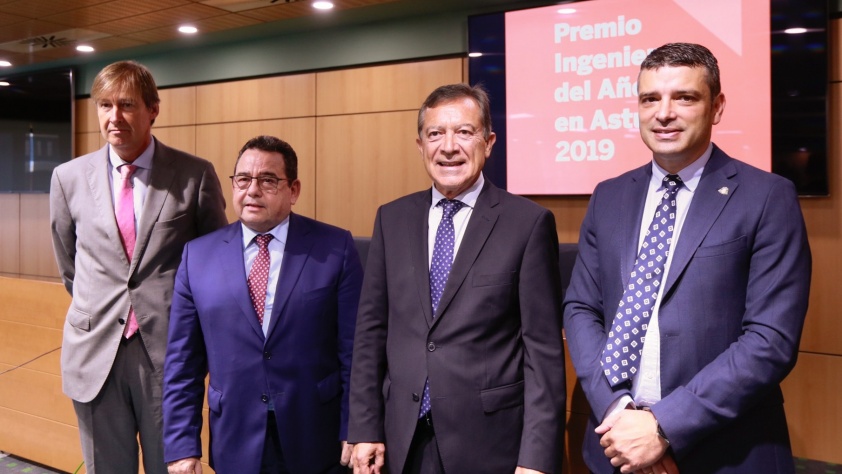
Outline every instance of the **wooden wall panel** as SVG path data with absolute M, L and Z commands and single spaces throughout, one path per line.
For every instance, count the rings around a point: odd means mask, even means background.
M 196 145 L 196 128 L 194 125 L 173 127 L 158 127 L 156 121 L 156 125 L 153 129 L 153 135 L 163 143 L 170 147 L 195 155 Z
M 423 166 L 416 144 L 416 113 L 412 111 L 325 117 L 318 117 L 317 122 L 317 173 L 318 179 L 316 193 L 318 219 L 349 230 L 356 236 L 371 236 L 377 206 L 409 193 L 429 188 L 431 182 Z
M 75 146 L 74 157 L 81 156 L 96 151 L 106 144 L 100 132 L 96 132 L 84 132 L 75 134 Z
M 842 53 L 842 26 L 842 19 L 836 19 L 829 22 L 829 43 L 831 47 L 832 54 L 830 54 L 830 79 L 833 81 L 842 81 Z
M 26 368 L 52 374 L 59 375 L 59 365 L 55 364 L 57 351 L 61 346 L 62 334 L 60 330 L 13 322 L 0 320 L 0 363 L 15 366 L 27 363 Z M 52 356 L 38 357 L 48 353 Z
M 196 123 L 196 87 L 189 86 L 169 89 L 159 90 L 160 105 L 159 110 L 159 114 L 153 126 L 162 127 L 186 125 L 192 125 Z
M 78 429 L 74 426 L 12 410 L 0 407 L 0 417 L 3 421 L 0 425 L 0 445 L 4 451 L 67 472 L 74 472 L 82 461 L 81 449 L 78 437 Z
M 842 422 L 842 404 L 839 397 L 842 392 L 842 356 L 806 353 L 802 353 L 795 368 L 782 385 L 784 392 L 785 406 L 793 450 L 795 456 L 842 464 Z
M 0 407 L 74 426 L 77 424 L 76 417 L 71 400 L 63 394 L 61 386 L 61 376 L 21 368 L 4 374 L 0 379 Z M 0 364 L 0 372 L 11 369 L 11 366 Z
M 404 110 L 417 111 L 427 95 L 439 86 L 462 81 L 462 58 L 450 59 L 359 68 L 317 73 L 317 116 L 329 115 Z M 416 124 L 411 130 L 417 130 Z
M 832 83 L 830 89 L 830 142 L 828 166 L 830 190 L 830 197 L 802 199 L 801 204 L 804 215 L 813 256 L 813 268 L 810 303 L 801 344 L 802 351 L 842 355 L 842 337 L 837 336 L 842 332 L 842 318 L 838 318 L 838 309 L 842 304 L 842 294 L 838 289 L 838 284 L 842 279 L 842 253 L 839 248 L 842 237 L 842 167 L 839 162 L 842 157 L 842 136 L 839 132 L 842 128 L 842 83 Z
M 20 242 L 20 195 L 16 194 L 0 194 L 0 273 L 11 274 L 16 274 L 20 273 L 20 258 L 19 254 Z
M 578 243 L 579 229 L 586 213 L 589 199 L 589 196 L 578 197 L 562 197 L 534 196 L 529 198 L 540 205 L 550 210 L 554 215 L 556 222 L 558 238 L 560 243 Z
M 313 116 L 315 112 L 315 74 L 303 74 L 298 75 L 275 77 L 197 86 L 197 114 L 196 123 L 203 124 L 274 119 Z
M 49 219 L 49 194 L 21 194 L 20 259 L 20 274 L 28 276 L 59 278 L 58 271 L 53 252 Z
M 88 98 L 78 99 L 75 102 L 75 133 L 84 133 L 95 132 L 99 133 L 100 131 L 95 104 L 92 99 Z
M 70 304 L 71 298 L 62 284 L 15 278 L 0 278 L 0 321 L 7 321 L 53 329 L 62 330 L 67 309 Z
M 311 118 L 301 118 L 255 122 L 247 122 L 197 126 L 197 154 L 213 163 L 220 178 L 226 201 L 226 213 L 231 223 L 237 220 L 232 203 L 232 185 L 228 177 L 232 175 L 239 150 L 250 139 L 260 135 L 271 135 L 288 142 L 296 152 L 298 159 L 298 173 L 301 183 L 301 194 L 298 201 L 293 207 L 293 212 L 310 217 L 315 217 L 316 199 L 315 119 Z

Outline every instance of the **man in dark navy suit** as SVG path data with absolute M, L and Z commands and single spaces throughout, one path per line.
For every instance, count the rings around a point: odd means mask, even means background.
M 779 384 L 794 366 L 807 307 L 811 273 L 811 256 L 795 188 L 791 182 L 733 159 L 711 142 L 712 127 L 720 122 L 725 106 L 716 59 L 706 47 L 678 42 L 657 48 L 642 62 L 639 80 L 640 135 L 653 155 L 653 162 L 596 186 L 581 230 L 578 259 L 565 300 L 564 323 L 573 364 L 592 410 L 583 446 L 585 460 L 592 473 L 625 473 L 793 473 L 794 467 Z M 633 267 L 658 251 L 638 252 L 665 229 L 673 236 L 665 243 L 666 259 L 652 285 L 652 305 L 647 324 L 638 329 L 625 317 L 640 300 L 624 290 L 639 284 L 640 275 L 630 279 Z M 674 224 L 648 234 L 653 214 L 667 201 L 672 201 Z M 645 337 L 626 353 L 625 335 L 642 330 Z M 674 198 L 662 201 L 666 187 L 679 183 Z

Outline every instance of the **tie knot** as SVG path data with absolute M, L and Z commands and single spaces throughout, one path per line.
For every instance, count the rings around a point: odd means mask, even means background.
M 681 179 L 679 175 L 668 174 L 664 177 L 663 181 L 663 185 L 666 187 L 669 192 L 675 192 L 683 185 L 683 181 Z
M 272 240 L 273 236 L 270 234 L 260 234 L 255 237 L 255 239 L 259 248 L 263 249 L 268 248 L 268 244 Z
M 135 171 L 138 167 L 135 165 L 128 164 L 124 164 L 119 167 L 120 175 L 121 175 L 121 179 L 126 180 L 130 179 Z
M 438 203 L 443 209 L 443 219 L 450 219 L 465 205 L 462 201 L 456 200 L 450 200 L 443 198 Z

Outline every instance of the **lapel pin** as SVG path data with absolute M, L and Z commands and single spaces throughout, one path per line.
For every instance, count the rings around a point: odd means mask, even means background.
M 722 195 L 728 195 L 729 191 L 729 188 L 727 187 L 722 187 L 718 189 L 718 192 Z

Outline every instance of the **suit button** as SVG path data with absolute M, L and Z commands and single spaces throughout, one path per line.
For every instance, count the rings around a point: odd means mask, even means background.
M 265 394 L 261 395 L 261 400 L 262 402 L 267 403 L 269 401 L 269 397 Z
M 431 352 L 435 351 L 436 347 L 434 343 L 435 342 L 428 342 L 427 349 Z
M 267 351 L 263 353 L 263 357 L 268 360 L 271 359 L 271 353 Z
M 413 402 L 417 402 L 421 399 L 420 398 L 419 394 L 413 392 L 412 397 Z
M 121 325 L 123 325 L 127 322 L 124 319 L 120 318 L 119 320 L 118 318 L 118 323 Z

